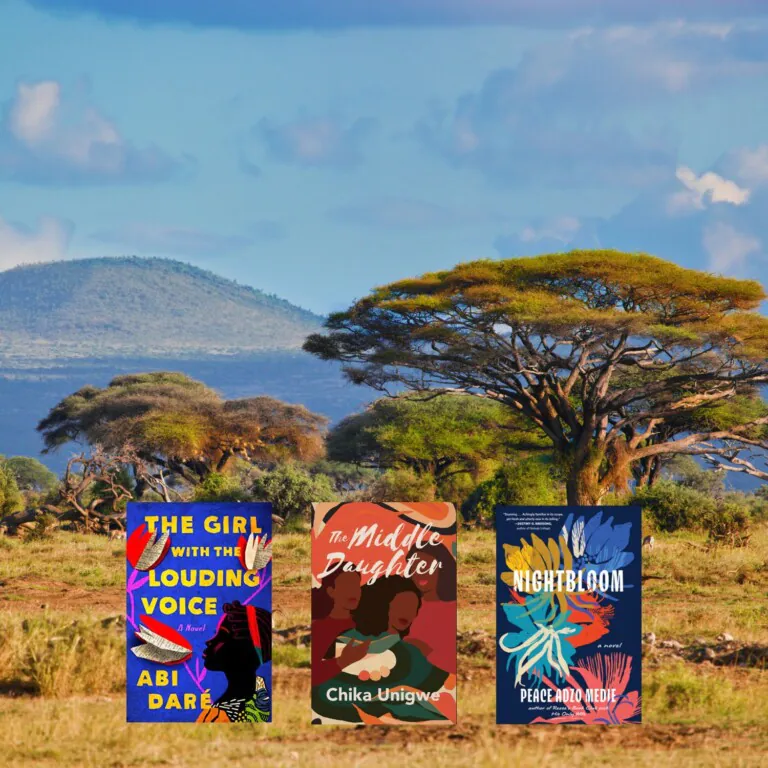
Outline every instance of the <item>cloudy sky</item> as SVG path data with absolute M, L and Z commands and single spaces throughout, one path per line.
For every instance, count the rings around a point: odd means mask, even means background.
M 705 270 L 768 280 L 768 3 L 757 0 L 351 0 L 258 2 L 251 0 L 0 0 L 0 269 L 34 261 L 129 254 L 167 256 L 193 263 L 321 312 L 342 308 L 376 284 L 465 261 L 596 246 L 645 251 Z

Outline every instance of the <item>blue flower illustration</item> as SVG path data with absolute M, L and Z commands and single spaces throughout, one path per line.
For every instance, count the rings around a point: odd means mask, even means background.
M 629 543 L 631 523 L 613 524 L 613 516 L 603 520 L 603 514 L 601 510 L 587 520 L 584 516 L 576 517 L 572 512 L 567 518 L 560 534 L 569 544 L 573 558 L 573 569 L 584 573 L 617 570 L 625 567 L 634 560 L 634 554 L 625 550 Z

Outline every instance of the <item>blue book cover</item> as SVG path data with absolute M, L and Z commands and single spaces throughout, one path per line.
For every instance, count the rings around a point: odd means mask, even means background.
M 641 722 L 641 515 L 638 507 L 497 507 L 496 512 L 497 568 L 497 724 L 561 723 L 614 725 Z
M 272 645 L 271 554 L 271 505 L 267 503 L 128 503 L 126 541 L 127 721 L 133 722 L 271 722 L 272 712 L 271 649 Z

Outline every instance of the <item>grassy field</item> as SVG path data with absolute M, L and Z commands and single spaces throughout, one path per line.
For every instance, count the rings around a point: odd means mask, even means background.
M 236 725 L 221 729 L 185 725 L 125 724 L 124 638 L 122 629 L 124 546 L 102 538 L 61 533 L 41 543 L 0 538 L 0 766 L 173 766 L 226 765 L 325 766 L 335 760 L 347 766 L 382 766 L 406 760 L 409 765 L 494 766 L 612 766 L 616 765 L 691 766 L 758 766 L 768 746 L 768 527 L 757 528 L 748 549 L 705 551 L 695 535 L 661 537 L 654 552 L 644 554 L 644 632 L 654 632 L 658 640 L 644 652 L 644 725 L 620 727 L 495 727 L 494 722 L 494 550 L 491 532 L 467 532 L 460 538 L 460 604 L 459 725 L 455 727 L 381 728 L 309 726 L 309 649 L 302 644 L 275 644 L 275 722 L 267 727 Z M 275 629 L 301 627 L 309 623 L 309 540 L 306 534 L 283 534 L 275 537 Z M 681 648 L 662 647 L 669 640 L 679 641 Z M 723 632 L 732 635 L 734 642 L 717 640 Z

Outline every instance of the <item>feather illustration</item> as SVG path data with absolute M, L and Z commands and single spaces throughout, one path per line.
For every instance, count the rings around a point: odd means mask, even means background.
M 266 566 L 271 560 L 272 556 L 272 541 L 267 542 L 267 537 L 250 534 L 247 540 L 241 536 L 238 542 L 241 563 L 246 570 L 260 570 Z
M 135 646 L 131 650 L 137 657 L 145 660 L 167 665 L 180 663 L 192 655 L 192 646 L 182 635 L 163 623 L 146 616 L 141 616 L 139 630 L 136 634 L 143 644 Z
M 142 524 L 136 528 L 128 539 L 126 545 L 126 553 L 128 560 L 136 570 L 145 571 L 151 570 L 159 565 L 167 553 L 170 547 L 170 536 L 167 531 L 158 537 L 158 532 L 149 530 L 146 525 Z

